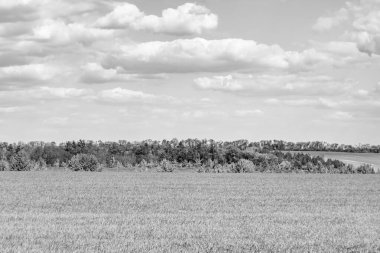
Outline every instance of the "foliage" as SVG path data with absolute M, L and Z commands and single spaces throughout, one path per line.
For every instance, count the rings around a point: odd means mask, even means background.
M 30 171 L 32 168 L 31 162 L 27 154 L 23 151 L 19 151 L 19 152 L 13 155 L 10 159 L 10 170 L 13 171 Z
M 175 167 L 172 163 L 165 159 L 160 163 L 160 171 L 163 172 L 172 172 L 174 171 Z
M 245 140 L 241 140 L 230 142 L 217 142 L 213 140 L 204 140 L 192 139 L 182 140 L 172 139 L 174 140 L 131 142 L 124 141 L 112 142 L 73 141 L 59 144 L 53 143 L 33 142 L 26 144 L 20 143 L 16 144 L 0 143 L 0 159 L 11 163 L 20 152 L 25 152 L 24 158 L 20 160 L 27 161 L 30 156 L 31 170 L 39 170 L 48 167 L 64 167 L 68 165 L 75 170 L 83 170 L 77 158 L 72 158 L 78 155 L 84 155 L 93 156 L 102 167 L 115 168 L 135 168 L 141 170 L 173 171 L 175 166 L 200 172 L 211 173 L 231 172 L 235 173 L 252 172 L 264 172 L 287 173 L 291 172 L 302 173 L 371 173 L 375 171 L 365 167 L 354 168 L 340 161 L 302 153 L 303 152 L 293 153 L 285 152 L 279 150 L 306 150 L 313 149 L 324 150 L 328 148 L 334 150 L 342 149 L 347 152 L 355 150 L 346 146 L 316 142 L 300 143 L 273 141 L 249 142 Z M 374 148 L 361 146 L 358 150 L 362 151 L 375 152 Z
M 0 171 L 9 171 L 10 169 L 9 163 L 5 160 L 0 160 Z
M 94 155 L 80 154 L 76 154 L 78 155 L 73 156 L 69 162 L 68 165 L 69 168 L 74 171 L 99 171 L 100 169 L 100 167 L 97 159 Z
M 231 172 L 236 173 L 251 173 L 255 171 L 256 170 L 256 166 L 255 165 L 252 161 L 245 159 L 240 159 L 233 167 Z
M 375 172 L 374 168 L 371 165 L 367 164 L 362 164 L 364 165 L 361 165 L 357 168 L 356 168 L 355 172 L 361 174 L 374 174 Z

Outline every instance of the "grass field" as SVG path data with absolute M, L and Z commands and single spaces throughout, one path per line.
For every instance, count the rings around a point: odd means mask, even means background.
M 326 159 L 334 159 L 339 160 L 348 164 L 352 164 L 354 166 L 359 166 L 363 164 L 368 164 L 372 165 L 375 169 L 376 171 L 380 171 L 380 154 L 378 153 L 357 153 L 339 152 L 335 152 L 315 151 L 305 151 L 301 153 L 307 153 L 311 155 L 320 156 L 325 158 Z M 292 153 L 297 153 L 297 151 L 293 151 Z
M 56 172 L 49 171 L 20 173 L 6 172 L 0 173 L 0 238 L 1 252 L 201 252 L 284 252 L 333 252 L 380 251 L 380 175 L 350 175 L 260 174 L 207 174 L 185 173 L 116 173 L 112 172 L 90 173 Z

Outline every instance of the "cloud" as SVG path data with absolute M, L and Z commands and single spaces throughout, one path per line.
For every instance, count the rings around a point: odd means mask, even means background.
M 236 110 L 235 113 L 236 116 L 240 117 L 257 116 L 262 115 L 265 113 L 262 110 L 258 109 L 254 110 Z
M 196 78 L 194 81 L 196 86 L 202 89 L 219 91 L 232 92 L 246 96 L 271 96 L 275 95 L 280 96 L 292 96 L 296 95 L 309 96 L 332 96 L 338 94 L 343 94 L 348 92 L 353 84 L 348 80 L 335 80 L 331 77 L 320 75 L 312 76 L 314 75 L 285 74 L 287 75 L 267 74 L 258 74 L 254 75 L 240 74 L 233 74 L 233 75 Z
M 142 106 L 142 104 L 151 105 L 157 105 L 161 104 L 163 105 L 174 104 L 178 105 L 182 103 L 182 102 L 175 98 L 170 96 L 164 95 L 157 95 L 146 93 L 142 91 L 138 91 L 117 87 L 117 88 L 102 90 L 93 95 L 91 98 L 93 101 L 102 103 L 110 105 L 121 105 L 125 104 Z
M 334 14 L 328 17 L 320 17 L 317 21 L 313 28 L 320 31 L 324 31 L 329 30 L 338 25 L 345 23 L 347 28 L 346 33 L 350 39 L 356 42 L 358 48 L 361 52 L 369 54 L 380 54 L 380 1 L 376 0 L 361 0 L 357 2 L 347 2 L 344 8 L 341 9 Z
M 0 85 L 0 89 L 5 87 L 9 87 L 18 84 L 25 86 L 34 84 L 36 82 L 45 82 L 51 79 L 56 73 L 56 69 L 50 66 L 43 64 L 28 64 L 30 65 L 25 65 L 9 66 L 0 68 L 0 81 L 2 82 Z
M 349 16 L 348 10 L 346 8 L 342 8 L 331 16 L 327 16 L 319 17 L 313 27 L 314 30 L 322 32 L 323 31 L 327 31 L 332 29 L 338 26 L 344 22 L 344 21 L 348 20 Z
M 98 84 L 116 82 L 134 81 L 144 79 L 144 80 L 155 79 L 166 79 L 168 76 L 161 74 L 128 74 L 120 68 L 114 69 L 106 69 L 102 67 L 99 63 L 94 62 L 90 62 L 81 67 L 82 73 L 80 77 L 80 81 L 87 84 Z
M 45 87 L 32 88 L 24 89 L 12 90 L 8 90 L 0 91 L 0 106 L 5 106 L 9 107 L 18 106 L 21 104 L 30 105 L 35 105 L 37 100 L 38 102 L 47 101 L 54 101 L 68 99 L 72 99 L 85 98 L 92 93 L 88 90 L 75 88 L 55 87 L 49 87 L 45 86 Z
M 59 98 L 69 98 L 78 97 L 82 96 L 86 94 L 86 90 L 84 89 L 71 88 L 55 87 L 42 87 L 39 89 L 43 95 L 45 93 L 52 97 Z
M 353 119 L 354 116 L 350 113 L 348 112 L 338 111 L 336 112 L 335 112 L 329 115 L 329 116 L 331 119 L 342 120 L 348 120 Z
M 68 125 L 69 121 L 69 118 L 67 117 L 51 117 L 53 118 L 49 118 L 43 121 L 44 124 L 56 126 L 64 126 Z
M 181 116 L 186 120 L 199 119 L 207 119 L 214 118 L 212 119 L 220 118 L 224 118 L 228 117 L 228 113 L 224 112 L 226 111 L 222 111 L 198 110 L 193 110 L 191 111 L 187 111 L 183 112 Z
M 188 35 L 201 34 L 205 30 L 215 29 L 218 25 L 218 17 L 205 7 L 192 3 L 187 3 L 180 6 L 175 9 L 170 8 L 162 11 L 162 16 L 160 17 L 153 15 L 147 15 L 141 11 L 140 11 L 138 7 L 129 3 L 124 3 L 124 4 L 116 6 L 114 10 L 98 20 L 96 25 L 103 28 L 118 29 L 130 28 L 136 30 L 143 30 L 174 35 Z
M 87 83 L 105 83 L 119 80 L 121 79 L 118 75 L 117 70 L 113 69 L 104 69 L 102 66 L 97 63 L 87 63 L 86 65 L 82 67 L 83 72 L 80 78 L 82 82 Z
M 203 72 L 218 72 L 238 70 L 250 70 L 254 71 L 271 70 L 288 70 L 299 71 L 309 69 L 314 66 L 323 63 L 331 63 L 334 61 L 326 54 L 320 53 L 313 49 L 306 50 L 301 52 L 290 51 L 286 51 L 277 45 L 272 45 L 260 44 L 252 40 L 234 39 L 208 40 L 201 38 L 194 38 L 192 39 L 180 39 L 172 41 L 156 41 L 125 45 L 120 47 L 120 52 L 108 55 L 103 59 L 102 64 L 104 68 L 115 68 L 120 67 L 129 72 L 162 73 L 180 73 Z
M 60 45 L 75 43 L 90 44 L 97 40 L 108 39 L 112 37 L 114 31 L 87 27 L 85 25 L 78 23 L 73 23 L 67 24 L 61 20 L 56 20 L 46 19 L 38 26 L 33 29 L 33 34 L 32 39 L 42 42 L 48 42 Z
M 6 1 L 10 3 L 5 3 L 4 1 L 0 3 L 0 23 L 20 22 L 21 21 L 29 21 L 33 20 L 38 19 L 39 15 L 38 14 L 38 10 L 27 4 L 27 1 Z
M 14 106 L 15 107 L 1 107 L 0 105 L 0 113 L 13 113 L 18 111 L 22 108 L 18 107 Z

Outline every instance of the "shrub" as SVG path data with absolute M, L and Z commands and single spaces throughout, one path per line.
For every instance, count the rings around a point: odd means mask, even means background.
M 9 163 L 8 162 L 4 160 L 0 160 L 0 171 L 9 171 L 10 169 Z
M 69 168 L 74 171 L 100 171 L 101 169 L 98 162 L 97 158 L 93 155 L 83 154 L 80 154 L 73 156 L 69 162 L 68 165 Z
M 360 165 L 357 169 L 356 167 L 356 172 L 362 174 L 375 174 L 375 170 L 371 165 L 367 164 L 362 164 L 364 165 Z
M 160 164 L 161 173 L 162 172 L 173 172 L 174 170 L 174 165 L 167 160 L 165 158 Z
M 32 161 L 31 164 L 31 170 L 36 171 L 45 170 L 47 169 L 47 165 L 44 159 L 40 158 L 39 157 L 38 161 Z
M 244 159 L 240 159 L 235 165 L 233 168 L 234 169 L 230 172 L 237 173 L 251 173 L 255 171 L 256 167 L 252 161 Z
M 24 151 L 21 151 L 11 157 L 10 162 L 10 170 L 13 171 L 30 171 L 32 167 L 32 166 L 31 162 L 28 156 Z

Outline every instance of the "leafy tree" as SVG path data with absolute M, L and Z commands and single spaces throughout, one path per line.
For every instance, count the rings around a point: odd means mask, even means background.
M 32 167 L 31 164 L 31 162 L 27 154 L 23 151 L 19 151 L 19 152 L 13 155 L 10 160 L 10 170 L 13 171 L 30 171 Z
M 73 156 L 71 160 L 69 162 L 68 166 L 71 170 L 76 171 L 100 171 L 100 167 L 97 158 L 93 155 L 83 154 L 80 154 Z

